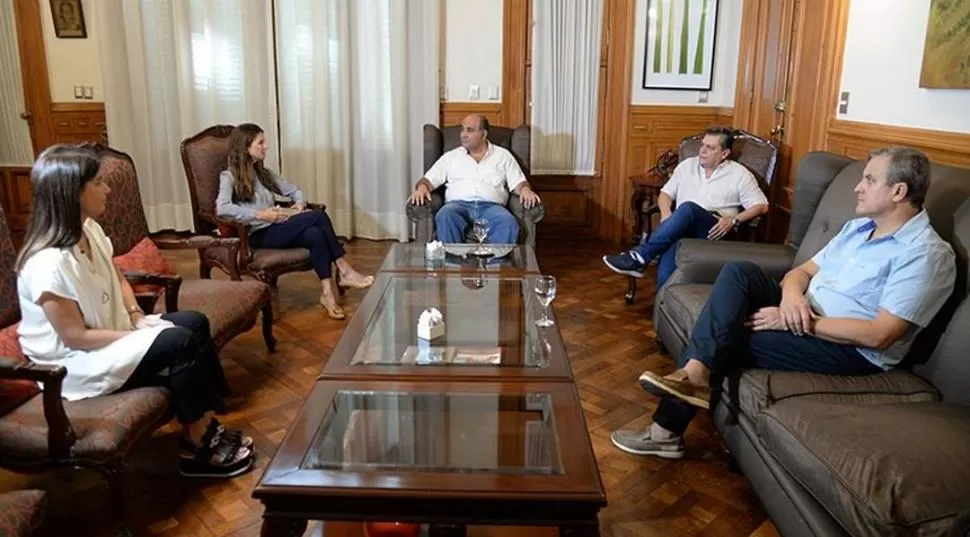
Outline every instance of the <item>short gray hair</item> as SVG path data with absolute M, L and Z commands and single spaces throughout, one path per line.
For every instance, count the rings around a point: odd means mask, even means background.
M 881 156 L 889 156 L 886 179 L 889 186 L 902 182 L 907 186 L 907 192 L 906 199 L 917 208 L 922 208 L 929 185 L 930 162 L 927 156 L 921 151 L 915 148 L 902 146 L 894 146 L 874 150 L 870 152 L 868 160 Z

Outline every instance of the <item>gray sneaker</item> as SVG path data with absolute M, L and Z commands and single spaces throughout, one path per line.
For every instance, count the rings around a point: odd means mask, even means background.
M 649 425 L 646 429 L 638 430 L 629 430 L 619 429 L 614 431 L 611 436 L 612 443 L 621 450 L 628 453 L 638 455 L 651 455 L 663 458 L 674 459 L 683 458 L 686 454 L 686 449 L 682 435 L 666 440 L 658 440 L 651 438 L 651 433 Z

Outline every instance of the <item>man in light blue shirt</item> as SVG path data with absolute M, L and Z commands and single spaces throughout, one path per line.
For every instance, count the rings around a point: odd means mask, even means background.
M 930 322 L 953 292 L 956 274 L 955 257 L 951 246 L 940 238 L 930 225 L 923 203 L 929 184 L 929 161 L 923 153 L 913 148 L 897 147 L 873 151 L 855 191 L 858 197 L 856 211 L 860 218 L 848 221 L 837 235 L 811 259 L 788 272 L 780 285 L 754 264 L 742 261 L 729 262 L 720 272 L 710 297 L 695 325 L 678 370 L 664 377 L 648 371 L 641 375 L 640 383 L 647 391 L 663 397 L 647 429 L 613 431 L 613 445 L 629 453 L 681 459 L 686 451 L 682 435 L 699 408 L 710 408 L 711 378 L 719 379 L 730 365 L 744 365 L 758 368 L 842 375 L 872 374 L 893 368 L 905 357 L 917 333 Z

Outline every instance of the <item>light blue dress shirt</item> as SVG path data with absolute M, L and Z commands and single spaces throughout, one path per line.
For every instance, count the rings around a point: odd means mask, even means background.
M 250 225 L 250 234 L 271 224 L 271 222 L 260 220 L 256 216 L 259 211 L 276 205 L 277 198 L 275 194 L 264 187 L 259 180 L 254 180 L 254 191 L 253 200 L 246 202 L 233 202 L 233 185 L 234 179 L 230 170 L 226 169 L 221 172 L 218 192 L 216 202 L 216 214 L 220 217 L 230 218 Z M 306 203 L 305 197 L 297 186 L 293 185 L 271 170 L 268 170 L 281 194 L 296 204 Z
M 951 246 L 940 237 L 931 226 L 925 209 L 891 235 L 869 240 L 876 226 L 870 218 L 851 219 L 831 241 L 811 259 L 820 268 L 809 284 L 807 297 L 818 313 L 827 317 L 873 320 L 881 309 L 914 325 L 886 351 L 859 347 L 859 352 L 872 363 L 884 369 L 891 369 L 904 358 L 919 330 L 925 328 L 951 295 L 956 277 L 955 256 Z

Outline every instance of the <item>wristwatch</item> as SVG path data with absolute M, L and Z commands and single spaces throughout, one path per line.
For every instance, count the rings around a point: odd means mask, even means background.
M 732 218 L 732 224 L 736 229 L 740 223 L 739 219 L 736 216 Z
M 140 313 L 144 314 L 144 312 L 137 304 L 126 308 L 129 315 L 132 315 L 136 313 Z

